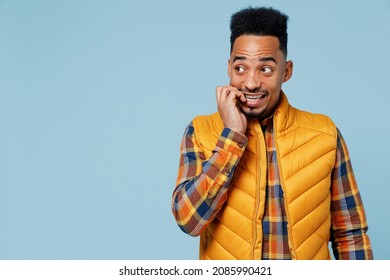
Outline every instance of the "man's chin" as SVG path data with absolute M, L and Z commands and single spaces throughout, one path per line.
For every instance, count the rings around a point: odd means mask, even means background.
M 264 118 L 265 109 L 259 109 L 245 108 L 240 107 L 241 112 L 248 118 L 255 118 L 260 119 Z

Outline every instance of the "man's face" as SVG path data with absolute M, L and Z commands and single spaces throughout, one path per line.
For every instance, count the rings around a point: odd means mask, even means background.
M 277 37 L 271 36 L 242 35 L 235 40 L 228 64 L 228 72 L 230 79 L 230 85 L 244 93 L 247 101 L 243 102 L 239 101 L 238 105 L 243 113 L 250 118 L 257 118 L 264 119 L 271 115 L 275 109 L 279 100 L 282 83 L 288 80 L 292 74 L 292 61 L 286 61 L 282 52 L 279 48 L 279 41 Z

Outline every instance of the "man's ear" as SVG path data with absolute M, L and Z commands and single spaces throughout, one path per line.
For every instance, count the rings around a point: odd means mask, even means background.
M 283 80 L 283 82 L 287 82 L 292 76 L 293 72 L 293 62 L 290 60 L 286 62 L 285 73 Z
M 230 79 L 231 77 L 231 69 L 230 64 L 230 60 L 229 58 L 227 67 L 228 69 L 228 75 Z

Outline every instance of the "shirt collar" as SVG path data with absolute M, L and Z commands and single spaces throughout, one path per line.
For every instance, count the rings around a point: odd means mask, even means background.
M 273 123 L 273 115 L 270 116 L 265 119 L 260 121 L 261 120 L 259 120 L 261 127 L 267 127 L 268 125 L 272 125 Z

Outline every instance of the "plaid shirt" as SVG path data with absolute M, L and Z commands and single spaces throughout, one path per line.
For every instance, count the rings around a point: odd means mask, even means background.
M 223 206 L 227 198 L 227 191 L 235 169 L 246 147 L 247 139 L 244 135 L 227 128 L 223 130 L 211 157 L 206 159 L 201 148 L 196 141 L 194 128 L 191 122 L 187 127 L 182 142 L 179 172 L 175 190 L 173 194 L 172 209 L 179 227 L 185 232 L 194 236 L 201 234 Z M 335 166 L 332 172 L 331 199 L 331 215 L 332 219 L 331 238 L 335 259 L 372 259 L 372 252 L 369 239 L 366 234 L 367 228 L 364 209 L 354 176 L 347 148 L 340 131 L 338 131 L 337 153 Z M 287 231 L 287 222 L 282 189 L 280 184 L 275 145 L 273 133 L 272 117 L 261 122 L 266 144 L 268 164 L 265 211 L 262 222 L 263 232 L 263 244 L 262 259 L 291 259 L 288 242 Z

